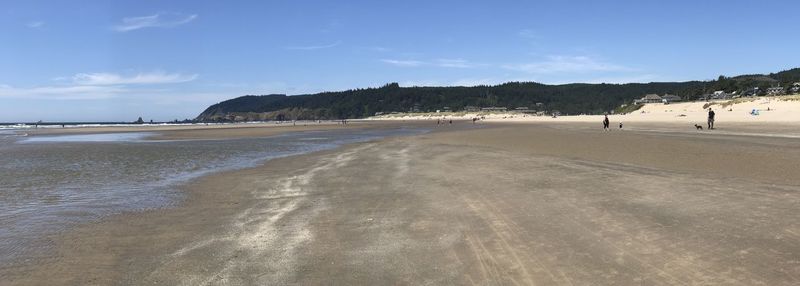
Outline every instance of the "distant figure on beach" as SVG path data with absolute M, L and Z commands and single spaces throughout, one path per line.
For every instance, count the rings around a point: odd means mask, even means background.
M 711 108 L 709 108 L 708 115 L 708 128 L 709 130 L 714 129 L 715 113 Z
M 441 120 L 439 119 L 437 119 L 437 125 L 440 125 L 441 124 Z
M 621 121 L 619 124 L 619 129 L 623 129 L 623 124 Z
M 606 131 L 610 129 L 610 122 L 607 115 L 605 115 L 605 117 L 603 121 L 603 127 L 604 131 Z
M 453 121 L 451 120 L 449 120 L 449 125 L 452 125 Z
M 475 124 L 477 120 L 477 118 L 472 118 L 472 123 Z

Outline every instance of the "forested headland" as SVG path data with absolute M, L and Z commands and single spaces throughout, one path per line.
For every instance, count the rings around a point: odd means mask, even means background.
M 455 87 L 402 87 L 394 82 L 381 87 L 289 96 L 281 94 L 261 95 L 248 95 L 221 102 L 209 107 L 194 120 L 207 122 L 269 120 L 304 120 L 362 118 L 380 113 L 403 112 L 431 112 L 437 110 L 461 111 L 470 108 L 493 107 L 504 107 L 509 109 L 524 108 L 531 110 L 550 111 L 557 110 L 562 114 L 600 114 L 612 111 L 624 104 L 629 104 L 646 94 L 674 94 L 685 100 L 697 100 L 714 91 L 735 92 L 742 94 L 749 90 L 758 90 L 761 96 L 770 87 L 790 87 L 800 80 L 800 67 L 776 73 L 743 75 L 732 77 L 720 76 L 714 80 L 679 82 L 664 82 L 613 84 L 588 84 L 582 83 L 551 85 L 532 82 L 512 82 L 491 86 Z

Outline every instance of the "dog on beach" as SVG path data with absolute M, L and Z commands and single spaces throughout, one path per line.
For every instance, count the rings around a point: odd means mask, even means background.
M 703 130 L 703 126 L 695 124 L 694 125 L 696 128 L 696 130 Z

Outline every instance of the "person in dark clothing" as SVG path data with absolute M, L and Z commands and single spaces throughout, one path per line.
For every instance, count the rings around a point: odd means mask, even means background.
M 610 122 L 607 115 L 606 115 L 603 121 L 603 129 L 606 131 L 610 129 Z
M 709 130 L 714 129 L 715 113 L 711 108 L 709 108 L 708 115 L 708 128 Z

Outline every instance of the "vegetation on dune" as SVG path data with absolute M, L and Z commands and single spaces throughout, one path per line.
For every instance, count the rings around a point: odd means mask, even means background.
M 788 101 L 800 101 L 800 95 L 793 95 L 789 96 L 781 97 L 781 100 Z
M 614 111 L 615 114 L 627 114 L 632 113 L 642 108 L 644 106 L 640 104 L 624 104 L 619 107 L 617 107 Z
M 720 103 L 720 107 L 723 108 L 725 108 L 736 104 L 754 101 L 756 99 L 754 98 L 736 98 L 738 99 L 734 99 L 730 100 Z
M 800 80 L 800 68 L 766 75 L 748 75 L 733 77 L 720 76 L 717 80 L 704 81 L 613 84 L 575 84 L 549 85 L 532 82 L 511 82 L 493 86 L 455 87 L 401 87 L 395 82 L 382 87 L 290 96 L 279 94 L 257 96 L 253 95 L 243 96 L 212 105 L 199 115 L 195 120 L 202 121 L 287 120 L 303 120 L 361 118 L 383 113 L 402 112 L 434 112 L 438 110 L 462 111 L 472 108 L 488 107 L 523 108 L 547 112 L 558 111 L 562 114 L 602 114 L 611 111 L 625 113 L 634 111 L 637 107 L 630 103 L 646 94 L 674 94 L 688 101 L 717 90 L 728 92 L 741 91 L 758 87 L 764 90 L 768 87 L 778 85 L 787 86 Z M 619 107 L 624 103 L 628 103 L 626 108 Z

